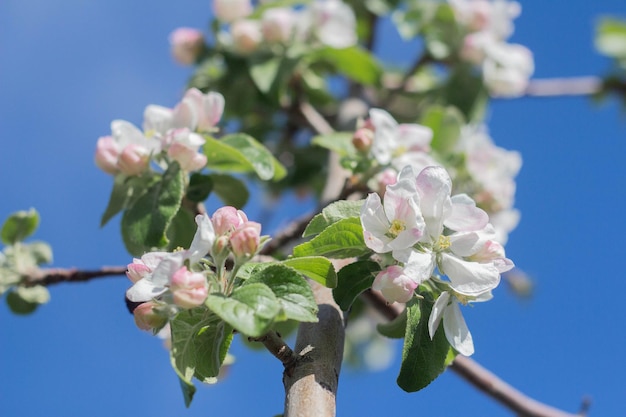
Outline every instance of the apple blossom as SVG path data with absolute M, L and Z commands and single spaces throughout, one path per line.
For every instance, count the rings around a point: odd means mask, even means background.
M 388 186 L 382 204 L 379 195 L 375 193 L 369 194 L 361 210 L 360 216 L 365 239 L 365 244 L 371 249 L 378 253 L 383 253 L 410 248 L 422 237 L 425 225 L 418 206 L 418 197 L 414 182 L 409 179 L 402 179 L 392 185 Z
M 260 22 L 256 20 L 244 19 L 246 20 L 238 20 L 232 23 L 230 28 L 230 32 L 235 50 L 243 54 L 248 54 L 256 50 L 263 40 Z
M 248 221 L 243 224 L 233 231 L 230 237 L 230 243 L 233 254 L 238 261 L 247 260 L 253 257 L 256 253 L 259 247 L 260 239 L 261 225 L 256 222 Z
M 387 302 L 391 303 L 396 302 L 406 303 L 412 298 L 413 294 L 419 283 L 405 273 L 402 267 L 395 265 L 391 265 L 378 273 L 372 285 L 372 289 L 380 291 Z
M 186 171 L 196 171 L 201 169 L 206 165 L 207 159 L 205 155 L 198 152 L 200 147 L 205 143 L 205 139 L 201 136 L 192 132 L 187 128 L 170 130 L 163 140 L 163 147 L 167 148 L 168 156 L 179 163 L 182 169 Z
M 371 126 L 374 133 L 374 137 L 371 149 L 371 154 L 380 164 L 385 165 L 389 164 L 393 158 L 407 152 L 425 152 L 429 151 L 433 133 L 430 128 L 416 124 L 398 124 L 394 118 L 386 111 L 381 109 L 372 109 L 368 112 L 370 117 L 365 126 Z
M 155 298 L 161 295 L 167 291 L 170 280 L 174 273 L 183 266 L 184 258 L 183 252 L 167 253 L 164 254 L 159 252 L 145 255 L 150 255 L 149 259 L 157 264 L 154 268 L 150 268 L 151 272 L 145 275 L 134 284 L 126 293 L 127 298 L 133 302 L 144 302 Z
M 225 206 L 216 210 L 211 218 L 213 226 L 217 235 L 226 235 L 231 233 L 238 228 L 248 222 L 248 218 L 244 212 L 231 206 Z
M 229 23 L 247 16 L 252 13 L 253 9 L 252 2 L 249 0 L 213 0 L 213 13 L 218 20 Z
M 186 252 L 185 257 L 189 259 L 192 264 L 198 262 L 212 250 L 216 237 L 214 228 L 210 218 L 205 212 L 204 214 L 200 214 L 195 217 L 195 221 L 197 225 L 197 229 L 189 248 Z
M 486 49 L 487 57 L 483 64 L 483 77 L 486 85 L 492 94 L 499 96 L 514 97 L 522 95 L 526 88 L 530 77 L 534 71 L 534 65 L 532 52 L 523 45 L 500 43 L 491 45 Z
M 340 0 L 319 0 L 311 4 L 309 12 L 310 23 L 318 39 L 324 44 L 337 49 L 346 48 L 357 44 L 356 27 L 356 19 L 352 8 Z
M 138 327 L 143 330 L 151 330 L 159 328 L 163 326 L 167 322 L 167 318 L 161 315 L 154 311 L 154 307 L 158 305 L 152 301 L 148 301 L 137 306 L 133 311 L 134 319 L 137 326 Z
M 207 297 L 208 293 L 206 278 L 202 273 L 188 271 L 187 267 L 183 266 L 172 275 L 170 283 L 170 289 L 172 293 L 174 302 L 177 306 L 188 309 L 202 305 Z
M 204 38 L 202 32 L 196 29 L 183 27 L 175 30 L 170 34 L 169 39 L 171 47 L 171 51 L 174 58 L 177 62 L 183 65 L 190 65 L 196 62 L 204 46 Z
M 116 120 L 111 123 L 112 136 L 102 137 L 98 140 L 95 159 L 97 165 L 107 173 L 116 174 L 120 172 L 130 176 L 140 175 L 148 168 L 150 156 L 160 151 L 160 144 L 156 141 L 146 137 L 141 131 L 132 124 L 126 121 L 120 120 Z
M 294 10 L 283 7 L 269 8 L 264 12 L 261 18 L 261 27 L 264 40 L 271 43 L 274 42 L 286 42 L 290 40 L 294 30 L 294 25 L 296 18 Z

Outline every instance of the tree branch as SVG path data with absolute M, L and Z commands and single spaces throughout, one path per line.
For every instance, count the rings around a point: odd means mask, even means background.
M 319 306 L 318 323 L 300 323 L 296 344 L 297 358 L 293 366 L 285 369 L 283 380 L 286 395 L 285 400 L 285 417 L 332 417 L 336 415 L 336 397 L 340 370 L 343 357 L 343 349 L 345 336 L 343 312 L 334 301 L 331 290 L 315 282 L 311 281 L 316 301 Z
M 249 337 L 248 340 L 262 343 L 271 354 L 281 361 L 286 371 L 291 369 L 295 364 L 297 357 L 290 348 L 276 331 L 269 331 L 266 335 L 259 337 Z
M 529 397 L 513 387 L 491 372 L 470 358 L 459 355 L 448 368 L 472 385 L 512 411 L 519 417 L 580 417 L 585 415 L 588 404 L 584 402 L 580 414 L 571 414 L 542 403 Z M 396 318 L 401 312 L 403 308 L 398 303 L 389 305 L 380 293 L 369 290 L 362 294 L 362 298 L 389 320 Z
M 596 94 L 602 90 L 603 86 L 603 81 L 599 77 L 591 76 L 585 76 L 583 77 L 561 78 L 539 79 L 530 80 L 524 95 L 531 97 L 546 97 L 569 96 L 584 96 Z
M 27 286 L 44 285 L 46 286 L 66 282 L 85 282 L 94 279 L 104 277 L 125 275 L 128 267 L 116 266 L 114 267 L 104 267 L 98 270 L 81 270 L 76 268 L 66 269 L 56 268 L 42 269 L 37 271 L 31 275 L 26 277 L 21 285 Z

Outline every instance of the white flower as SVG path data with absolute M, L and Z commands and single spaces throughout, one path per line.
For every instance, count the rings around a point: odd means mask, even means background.
M 189 249 L 187 250 L 186 255 L 192 264 L 198 262 L 208 253 L 210 253 L 216 238 L 214 227 L 209 217 L 206 213 L 201 215 L 196 216 L 195 220 L 198 227 Z
M 496 287 L 500 280 L 500 273 L 493 259 L 483 262 L 475 262 L 470 257 L 478 252 L 493 235 L 493 228 L 488 226 L 489 216 L 482 210 L 476 207 L 472 199 L 463 193 L 450 198 L 451 180 L 443 167 L 428 167 L 419 173 L 415 180 L 419 198 L 419 205 L 427 229 L 419 242 L 420 250 L 410 248 L 393 252 L 394 259 L 405 263 L 405 273 L 420 282 L 429 278 L 436 267 L 449 278 L 451 288 L 457 293 L 469 296 L 477 296 Z M 411 167 L 407 167 L 399 174 L 399 181 L 415 176 Z
M 357 44 L 356 27 L 356 19 L 353 11 L 351 7 L 339 0 L 318 0 L 312 4 L 310 8 L 312 28 L 314 29 L 318 39 L 324 44 L 337 49 L 346 48 Z
M 392 185 L 388 186 L 382 204 L 378 194 L 372 193 L 368 196 L 361 210 L 361 216 L 366 246 L 378 253 L 382 253 L 409 248 L 419 241 L 424 231 L 424 222 L 418 208 L 418 196 L 413 179 L 403 179 Z
M 528 80 L 534 71 L 534 64 L 532 52 L 523 45 L 502 43 L 493 43 L 486 50 L 486 58 L 483 64 L 483 76 L 485 84 L 490 91 L 490 93 L 498 96 L 515 97 L 523 94 L 528 84 Z
M 368 112 L 370 117 L 369 121 L 374 131 L 374 139 L 371 149 L 371 153 L 378 162 L 383 165 L 387 165 L 396 157 L 410 151 L 417 152 L 427 152 L 430 148 L 430 143 L 432 139 L 433 133 L 430 128 L 416 124 L 398 124 L 396 120 L 387 112 L 381 109 L 372 109 Z
M 213 12 L 216 18 L 223 22 L 232 22 L 247 16 L 252 13 L 253 9 L 252 2 L 249 0 L 213 0 Z

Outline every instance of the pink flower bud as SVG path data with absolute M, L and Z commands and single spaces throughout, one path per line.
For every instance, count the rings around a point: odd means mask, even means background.
M 215 211 L 211 219 L 215 231 L 217 235 L 224 235 L 229 234 L 247 222 L 248 222 L 248 218 L 244 212 L 231 206 L 224 206 Z
M 176 271 L 171 279 L 170 286 L 175 304 L 183 308 L 191 308 L 199 306 L 204 302 L 208 294 L 206 279 L 203 274 L 189 271 L 185 266 Z
M 252 13 L 253 7 L 250 0 L 213 0 L 213 13 L 217 19 L 223 22 L 232 22 L 247 16 Z
M 117 166 L 117 162 L 120 154 L 120 150 L 118 144 L 112 136 L 106 136 L 98 139 L 95 160 L 96 165 L 105 172 L 111 174 L 115 174 L 120 171 Z
M 295 17 L 292 9 L 280 7 L 268 9 L 263 13 L 261 24 L 262 24 L 262 32 L 265 40 L 269 42 L 286 42 L 290 40 L 293 30 Z
M 207 157 L 196 150 L 190 148 L 180 143 L 173 143 L 168 150 L 168 155 L 173 159 L 180 164 L 181 168 L 186 171 L 197 171 L 202 169 L 207 164 Z
M 166 323 L 167 319 L 154 311 L 154 307 L 158 305 L 151 301 L 140 304 L 133 312 L 135 322 L 138 327 L 143 330 L 150 330 L 161 327 Z
M 414 291 L 418 285 L 413 279 L 404 274 L 404 271 L 402 267 L 396 265 L 392 265 L 378 273 L 372 285 L 372 289 L 380 291 L 386 300 L 391 303 L 396 302 L 401 302 L 406 303 L 412 298 Z
M 356 130 L 356 131 L 353 137 L 352 142 L 355 148 L 360 152 L 367 153 L 370 149 L 374 139 L 374 133 L 371 129 L 363 127 Z
M 141 259 L 134 258 L 132 263 L 127 265 L 127 270 L 126 274 L 129 279 L 134 283 L 135 283 L 151 272 L 151 270 Z
M 260 24 L 258 21 L 252 20 L 239 20 L 231 24 L 231 33 L 235 49 L 240 53 L 247 54 L 256 50 L 262 40 L 262 36 Z
M 169 39 L 171 46 L 171 51 L 174 58 L 177 62 L 183 65 L 190 65 L 195 63 L 204 46 L 204 38 L 202 32 L 196 29 L 183 27 L 175 30 L 171 33 Z
M 132 144 L 125 147 L 120 156 L 117 164 L 120 171 L 129 176 L 136 176 L 141 174 L 147 169 L 149 160 L 149 154 L 144 147 Z
M 248 222 L 233 232 L 230 238 L 230 242 L 233 253 L 236 258 L 250 258 L 255 255 L 260 243 L 260 238 L 261 224 L 254 222 Z

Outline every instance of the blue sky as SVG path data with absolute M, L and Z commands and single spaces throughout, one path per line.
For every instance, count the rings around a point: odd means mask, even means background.
M 592 397 L 591 416 L 622 416 L 626 386 L 618 382 L 626 370 L 623 296 L 626 286 L 622 267 L 626 204 L 626 127 L 623 114 L 615 101 L 598 106 L 583 98 L 524 99 L 495 101 L 490 108 L 489 127 L 498 145 L 521 151 L 525 163 L 519 176 L 516 204 L 522 213 L 522 222 L 507 244 L 507 254 L 536 280 L 536 293 L 532 300 L 520 302 L 503 287 L 496 290 L 494 301 L 463 311 L 477 346 L 474 358 L 531 396 L 571 412 L 577 411 L 583 395 Z M 57 0 L 5 0 L 0 3 L 0 138 L 1 219 L 16 210 L 37 207 L 43 220 L 36 238 L 52 243 L 56 266 L 87 268 L 127 264 L 130 260 L 121 243 L 118 220 L 99 230 L 99 218 L 107 202 L 112 180 L 92 164 L 96 138 L 109 133 L 111 119 L 121 118 L 139 124 L 146 104 L 173 106 L 178 100 L 190 71 L 174 64 L 169 56 L 168 35 L 176 26 L 207 27 L 210 2 L 183 0 L 177 2 Z M 201 387 L 190 409 L 186 410 L 166 353 L 159 341 L 136 329 L 123 304 L 126 278 L 112 278 L 84 284 L 52 286 L 52 301 L 29 317 L 12 316 L 3 302 L 0 308 L 0 414 L 4 416 L 83 416 L 138 415 L 169 416 L 247 415 L 271 416 L 282 412 L 281 364 L 264 353 L 250 353 L 237 343 L 232 352 L 238 357 L 227 378 L 217 386 Z M 527 45 L 535 54 L 536 78 L 599 74 L 609 63 L 593 51 L 592 36 L 595 19 L 604 13 L 626 17 L 626 4 L 621 0 L 575 1 L 566 2 L 523 2 L 523 14 L 517 21 L 514 41 Z M 388 371 L 369 373 L 344 369 L 339 390 L 339 416 L 355 416 L 406 413 L 444 417 L 507 416 L 511 414 L 448 372 L 422 392 L 407 395 L 395 385 L 399 357 Z M 412 50 L 388 31 L 384 58 L 398 61 Z

